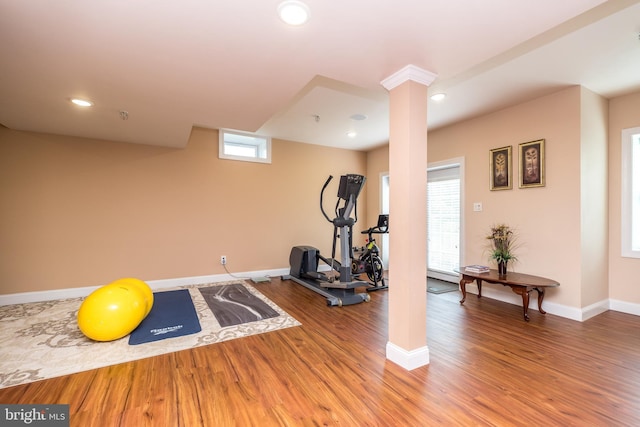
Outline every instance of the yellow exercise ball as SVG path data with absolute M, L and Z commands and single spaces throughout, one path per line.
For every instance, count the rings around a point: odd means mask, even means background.
M 141 290 L 144 295 L 145 301 L 147 305 L 145 316 L 149 313 L 153 305 L 154 299 L 153 292 L 146 282 L 136 278 L 121 278 L 111 283 L 113 284 L 117 284 L 121 286 L 133 286 Z
M 145 317 L 148 312 L 144 292 L 136 286 L 121 285 L 116 282 L 99 288 L 91 293 L 82 303 L 78 312 L 77 319 L 78 327 L 87 337 L 96 341 L 111 341 L 124 337 L 133 331 Z

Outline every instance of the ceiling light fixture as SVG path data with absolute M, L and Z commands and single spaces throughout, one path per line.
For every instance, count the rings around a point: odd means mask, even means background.
M 347 136 L 350 138 L 355 138 L 357 136 L 357 132 L 353 131 L 351 131 L 347 133 Z
M 357 113 L 350 116 L 351 119 L 356 121 L 360 121 L 368 119 L 366 118 L 368 117 L 364 114 Z
M 430 98 L 434 101 L 441 101 L 446 98 L 446 94 L 444 93 L 439 93 L 432 95 Z
M 286 24 L 297 26 L 305 23 L 309 20 L 310 11 L 307 5 L 300 1 L 296 0 L 286 0 L 279 4 L 277 10 L 280 17 Z
M 90 101 L 86 100 L 77 98 L 74 98 L 70 101 L 74 104 L 78 106 L 85 107 L 89 107 L 95 105 Z

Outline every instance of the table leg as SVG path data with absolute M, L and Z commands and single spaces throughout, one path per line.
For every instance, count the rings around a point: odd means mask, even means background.
M 482 290 L 482 279 L 478 278 L 477 277 L 476 281 L 478 289 L 478 297 L 479 299 L 482 295 L 481 296 Z
M 534 288 L 538 293 L 538 302 L 539 312 L 542 314 L 546 314 L 546 310 L 545 312 L 542 308 L 542 303 L 544 298 L 545 292 L 544 288 Z
M 460 304 L 464 303 L 466 299 L 466 284 L 469 283 L 473 282 L 474 279 L 463 275 L 460 281 L 460 287 L 462 294 L 462 299 L 460 300 Z
M 514 293 L 522 295 L 523 305 L 524 320 L 529 321 L 530 319 L 528 315 L 529 297 L 529 293 L 526 287 L 522 286 L 512 285 L 510 285 Z

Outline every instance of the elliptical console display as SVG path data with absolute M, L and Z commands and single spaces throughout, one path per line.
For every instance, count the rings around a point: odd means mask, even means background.
M 364 186 L 366 179 L 364 176 L 360 175 L 352 174 L 341 176 L 338 192 L 337 196 L 344 200 L 349 200 L 352 195 L 356 200 L 360 193 L 360 192 Z M 330 175 L 329 182 L 332 178 Z

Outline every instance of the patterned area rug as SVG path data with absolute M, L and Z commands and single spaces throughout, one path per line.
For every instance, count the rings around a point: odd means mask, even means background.
M 226 327 L 222 327 L 207 304 L 198 288 L 222 286 L 238 281 L 184 286 L 175 289 L 189 289 L 203 330 L 199 333 L 133 346 L 128 344 L 128 336 L 112 342 L 95 342 L 85 337 L 77 327 L 76 316 L 83 299 L 79 298 L 4 306 L 0 306 L 0 388 L 8 387 L 126 362 L 257 334 L 300 325 L 300 323 L 247 283 L 242 284 L 247 290 L 277 312 L 278 316 Z

